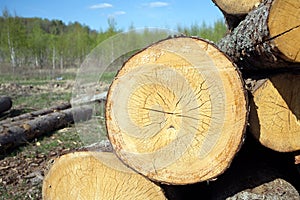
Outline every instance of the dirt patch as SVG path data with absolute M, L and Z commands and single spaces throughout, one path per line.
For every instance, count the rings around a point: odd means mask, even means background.
M 52 165 L 52 160 L 57 157 L 81 146 L 82 145 L 74 127 L 68 127 L 70 128 L 63 129 L 54 133 L 50 133 L 45 136 L 16 149 L 12 152 L 8 152 L 7 155 L 1 155 L 0 164 L 0 199 L 42 199 L 42 192 L 41 194 L 42 183 L 44 176 Z

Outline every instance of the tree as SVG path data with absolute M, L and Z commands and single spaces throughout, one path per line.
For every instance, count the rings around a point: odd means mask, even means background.
M 22 23 L 22 18 L 18 17 L 15 13 L 15 16 L 13 17 L 7 12 L 5 17 L 7 17 L 6 31 L 7 35 L 7 42 L 10 54 L 11 61 L 12 67 L 15 67 L 21 65 L 25 59 L 24 59 L 26 54 L 27 46 L 27 42 L 26 31 L 25 27 Z

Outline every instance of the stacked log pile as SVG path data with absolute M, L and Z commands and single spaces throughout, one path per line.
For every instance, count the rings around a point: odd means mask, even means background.
M 230 4 L 231 1 L 213 0 L 223 12 L 229 27 L 229 32 L 216 46 L 208 41 L 191 37 L 172 37 L 156 43 L 137 53 L 126 62 L 116 76 L 108 92 L 106 108 L 106 123 L 109 139 L 115 155 L 127 166 L 143 176 L 132 177 L 132 181 L 138 183 L 141 177 L 156 183 L 171 185 L 185 185 L 214 180 L 230 169 L 231 163 L 245 141 L 245 133 L 248 125 L 249 130 L 260 143 L 275 152 L 296 152 L 300 150 L 300 74 L 300 0 L 232 1 L 236 4 Z M 120 186 L 113 186 L 114 181 L 94 182 L 111 173 L 114 177 L 116 172 L 104 169 L 96 172 L 94 176 L 88 175 L 85 188 L 88 193 L 105 195 L 101 188 L 117 187 L 116 192 L 112 191 L 107 199 L 141 199 L 146 198 L 134 192 L 137 187 L 132 183 Z M 60 177 L 68 179 L 65 168 L 73 167 L 72 160 L 68 162 L 66 157 L 60 157 L 49 173 L 44 184 L 44 198 L 49 199 L 61 189 L 60 195 L 66 199 L 72 197 L 74 188 L 78 188 L 73 183 L 71 191 L 68 184 L 59 184 L 54 181 Z M 86 173 L 95 168 L 93 163 L 90 168 L 82 167 L 86 161 L 79 161 L 80 166 L 74 168 L 76 176 L 79 172 Z M 149 183 L 144 190 L 145 195 L 150 197 L 153 187 Z M 119 193 L 118 187 L 132 192 L 125 197 Z M 83 153 L 77 152 L 72 154 L 73 159 L 80 159 Z M 295 156 L 296 163 L 299 163 L 299 157 Z M 123 180 L 123 175 L 118 175 L 118 179 Z M 244 6 L 235 6 L 241 2 Z M 60 165 L 65 160 L 67 164 Z

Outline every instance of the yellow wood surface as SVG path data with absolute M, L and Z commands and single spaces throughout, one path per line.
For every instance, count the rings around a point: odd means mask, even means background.
M 300 150 L 300 75 L 287 74 L 283 75 L 278 75 L 269 79 L 259 88 L 253 93 L 253 101 L 251 102 L 250 123 L 250 130 L 259 141 L 265 146 L 277 151 L 284 152 L 288 152 Z
M 134 172 L 130 169 L 124 166 L 113 153 L 103 152 L 76 152 L 74 153 L 66 154 L 55 160 L 55 162 L 46 176 L 43 183 L 43 200 L 74 200 L 78 199 L 83 200 L 130 200 L 137 199 L 141 200 L 166 199 L 160 187 L 156 185 L 142 176 Z
M 130 60 L 126 62 L 111 85 L 107 99 L 106 116 L 109 137 L 118 156 L 129 166 L 153 180 L 174 184 L 186 184 L 210 179 L 220 174 L 227 168 L 241 144 L 247 117 L 246 99 L 241 79 L 235 67 L 221 52 L 208 42 L 193 38 L 180 37 L 165 40 L 155 44 L 133 56 Z
M 300 0 L 274 0 L 273 4 L 270 11 L 268 23 L 268 27 L 270 32 L 270 37 L 276 37 L 273 41 L 275 45 L 283 55 L 286 60 L 294 62 L 300 62 Z
M 263 0 L 213 0 L 217 5 L 220 9 L 222 9 L 225 13 L 233 15 L 237 15 L 246 14 L 259 5 L 262 1 Z

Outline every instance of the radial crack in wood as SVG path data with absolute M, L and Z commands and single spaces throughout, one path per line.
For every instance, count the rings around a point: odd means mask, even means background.
M 68 199 L 95 199 L 128 200 L 143 200 L 147 199 L 164 200 L 166 199 L 162 190 L 160 187 L 128 168 L 111 152 L 76 152 L 64 155 L 54 160 L 54 164 L 50 169 L 45 178 L 43 184 L 43 200 Z
M 300 75 L 294 74 L 281 74 L 269 78 L 257 89 L 253 93 L 253 98 L 251 101 L 251 109 L 249 123 L 250 121 L 250 131 L 263 145 L 274 150 L 282 152 L 290 152 L 300 150 L 300 95 Z
M 153 180 L 171 184 L 187 184 L 210 179 L 222 173 L 228 166 L 241 145 L 247 117 L 247 103 L 242 81 L 237 69 L 231 61 L 214 46 L 206 41 L 194 38 L 177 37 L 161 41 L 136 54 L 125 63 L 114 80 L 109 90 L 106 108 L 106 121 L 109 138 L 117 154 L 123 162 L 137 171 Z
M 268 25 L 271 37 L 274 37 L 273 43 L 279 50 L 283 55 L 285 59 L 294 62 L 300 62 L 300 53 L 299 55 L 300 49 L 300 0 L 274 0 L 273 4 L 270 10 L 268 21 Z

